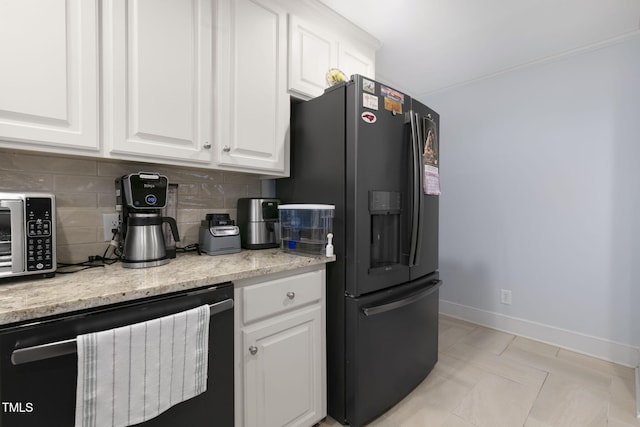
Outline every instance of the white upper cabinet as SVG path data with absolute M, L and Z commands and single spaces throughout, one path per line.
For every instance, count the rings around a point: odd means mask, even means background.
M 150 159 L 159 163 L 163 160 L 209 165 L 212 159 L 211 119 L 212 115 L 212 61 L 213 19 L 212 0 L 103 0 L 104 124 L 105 149 L 108 156 L 141 160 Z
M 347 78 L 354 74 L 358 74 L 375 79 L 375 62 L 374 58 L 375 54 L 373 51 L 369 51 L 365 49 L 359 49 L 346 41 L 340 41 L 338 44 L 338 68 L 345 72 Z
M 338 67 L 348 76 L 356 73 L 375 78 L 375 39 L 316 0 L 0 0 L 0 147 L 249 172 L 274 177 L 289 176 L 289 141 L 290 95 L 306 99 L 322 94 L 326 86 L 326 71 Z
M 0 146 L 7 146 L 15 148 L 85 154 L 99 150 L 98 85 L 98 19 L 97 0 L 2 0 L 0 4 L 0 56 L 2 63 L 0 67 Z
M 289 62 L 289 89 L 304 94 L 316 96 L 322 94 L 326 86 L 326 71 L 337 66 L 338 56 L 335 42 L 331 33 L 324 28 L 305 21 L 291 14 L 290 21 L 289 45 L 290 49 Z
M 329 69 L 338 68 L 345 74 L 347 79 L 354 74 L 359 74 L 375 79 L 375 52 L 378 42 L 366 33 L 346 21 L 342 18 L 316 5 L 316 9 L 309 10 L 301 9 L 290 14 L 289 47 L 289 74 L 288 87 L 291 94 L 304 99 L 308 99 L 321 95 L 327 87 L 326 74 Z
M 287 26 L 286 11 L 278 4 L 265 0 L 219 0 L 217 14 L 218 22 L 216 66 L 215 109 L 215 151 L 218 165 L 230 169 L 262 172 L 271 175 L 286 175 L 290 105 L 286 78 Z

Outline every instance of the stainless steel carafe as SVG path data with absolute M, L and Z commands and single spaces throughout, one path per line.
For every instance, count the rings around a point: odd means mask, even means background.
M 162 223 L 169 223 L 174 241 L 179 241 L 177 226 L 175 219 L 171 217 L 163 217 L 156 213 L 130 213 L 127 219 L 127 232 L 124 243 L 123 264 L 124 268 L 142 268 L 163 265 L 170 261 L 166 254 L 164 234 L 162 228 Z

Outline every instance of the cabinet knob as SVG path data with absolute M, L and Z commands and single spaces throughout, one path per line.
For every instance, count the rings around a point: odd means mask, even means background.
M 295 297 L 295 293 L 291 291 L 287 292 L 286 296 L 291 300 L 293 300 Z
M 223 151 L 226 152 L 230 152 L 231 150 L 232 149 L 228 146 L 226 144 L 223 148 Z
M 210 149 L 212 146 L 210 142 L 206 142 L 203 144 L 203 148 L 208 149 Z
M 258 350 L 259 349 L 255 346 L 250 346 L 249 348 L 249 352 L 253 355 L 257 354 Z

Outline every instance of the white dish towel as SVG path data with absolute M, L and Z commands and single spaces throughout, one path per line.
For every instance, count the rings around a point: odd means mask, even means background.
M 123 427 L 140 423 L 158 415 L 175 405 L 206 391 L 208 366 L 208 344 L 210 312 L 208 304 L 172 315 L 114 329 L 77 336 L 78 368 L 75 427 Z

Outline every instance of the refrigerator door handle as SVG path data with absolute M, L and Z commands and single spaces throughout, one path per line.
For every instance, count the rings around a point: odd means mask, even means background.
M 368 317 L 383 313 L 409 305 L 417 301 L 434 293 L 442 286 L 442 280 L 434 280 L 430 286 L 419 292 L 411 295 L 403 299 L 380 305 L 371 307 L 365 307 L 361 309 L 364 315 Z
M 422 191 L 424 178 L 421 145 L 421 128 L 419 120 L 419 114 L 412 111 L 410 112 L 411 130 L 412 156 L 413 163 L 412 196 L 410 243 L 409 266 L 414 266 L 419 264 L 421 251 L 421 236 L 423 204 L 423 200 Z
M 423 237 L 423 223 L 424 201 L 424 162 L 423 153 L 424 149 L 423 145 L 425 135 L 423 135 L 423 130 L 424 118 L 420 119 L 419 113 L 415 113 L 416 118 L 417 140 L 416 146 L 418 155 L 417 157 L 418 187 L 415 192 L 418 203 L 418 224 L 415 236 L 417 244 L 416 247 L 416 252 L 414 265 L 419 265 L 421 258 L 421 252 Z
M 419 178 L 416 172 L 417 168 L 416 167 L 419 155 L 417 151 L 418 139 L 417 131 L 416 114 L 412 111 L 410 112 L 411 134 L 411 148 L 413 165 L 412 172 L 412 187 L 411 191 L 412 197 L 411 218 L 410 239 L 409 267 L 415 265 L 416 252 L 417 248 L 417 233 L 419 213 L 419 206 L 416 195 L 416 191 L 419 184 Z

